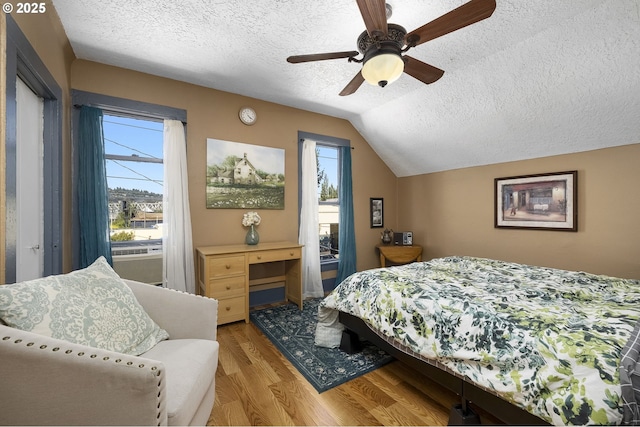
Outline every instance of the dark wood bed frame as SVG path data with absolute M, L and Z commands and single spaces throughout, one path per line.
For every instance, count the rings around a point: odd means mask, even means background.
M 549 425 L 549 423 L 518 407 L 450 373 L 416 358 L 396 348 L 371 330 L 363 320 L 343 312 L 339 312 L 339 320 L 345 327 L 340 348 L 344 351 L 350 353 L 357 351 L 360 346 L 360 340 L 366 340 L 389 353 L 389 354 L 427 376 L 439 384 L 457 394 L 461 398 L 461 403 L 455 405 L 451 410 L 449 425 L 475 425 L 480 424 L 480 419 L 470 408 L 468 404 L 472 403 L 508 425 Z

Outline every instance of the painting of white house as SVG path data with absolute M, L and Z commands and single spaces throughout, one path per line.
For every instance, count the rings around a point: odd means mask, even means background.
M 236 142 L 207 138 L 206 204 L 206 208 L 239 209 L 284 209 L 285 161 L 285 150 L 281 149 Z

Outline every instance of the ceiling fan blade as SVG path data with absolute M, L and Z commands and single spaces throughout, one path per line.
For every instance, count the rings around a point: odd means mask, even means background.
M 342 52 L 337 52 L 317 54 L 299 55 L 295 56 L 291 56 L 287 58 L 287 62 L 292 63 L 298 63 L 315 61 L 337 59 L 344 58 L 348 58 L 357 56 L 360 53 L 356 51 L 344 51 Z
M 365 80 L 360 71 L 354 76 L 354 77 L 345 87 L 339 94 L 341 96 L 345 96 L 350 95 L 357 91 L 358 89 Z
M 426 84 L 433 83 L 442 77 L 444 71 L 438 68 L 418 60 L 412 57 L 404 55 L 404 59 L 405 61 L 404 72 Z
M 385 0 L 356 0 L 368 32 L 370 37 L 374 37 L 375 35 L 387 37 L 388 29 L 386 13 L 386 7 Z
M 496 8 L 496 0 L 472 0 L 459 7 L 407 34 L 405 39 L 408 45 L 418 45 L 434 39 L 490 17 Z

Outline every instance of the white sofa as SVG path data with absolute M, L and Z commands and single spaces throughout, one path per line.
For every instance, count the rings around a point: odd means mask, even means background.
M 210 415 L 215 399 L 215 374 L 217 369 L 219 348 L 216 336 L 218 302 L 212 299 L 132 281 L 124 280 L 146 312 L 158 325 L 169 333 L 170 339 L 161 341 L 141 356 L 133 356 L 72 343 L 17 329 L 0 324 L 0 425 L 205 425 Z

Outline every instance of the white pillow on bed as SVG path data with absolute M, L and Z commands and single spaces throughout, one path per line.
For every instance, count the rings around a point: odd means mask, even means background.
M 154 347 L 159 341 L 169 338 L 168 333 L 157 325 L 147 314 L 137 300 L 131 290 L 112 269 L 104 257 L 100 257 L 89 267 L 66 274 L 51 276 L 15 284 L 0 286 L 0 321 L 11 327 L 75 343 L 131 355 L 139 355 Z

